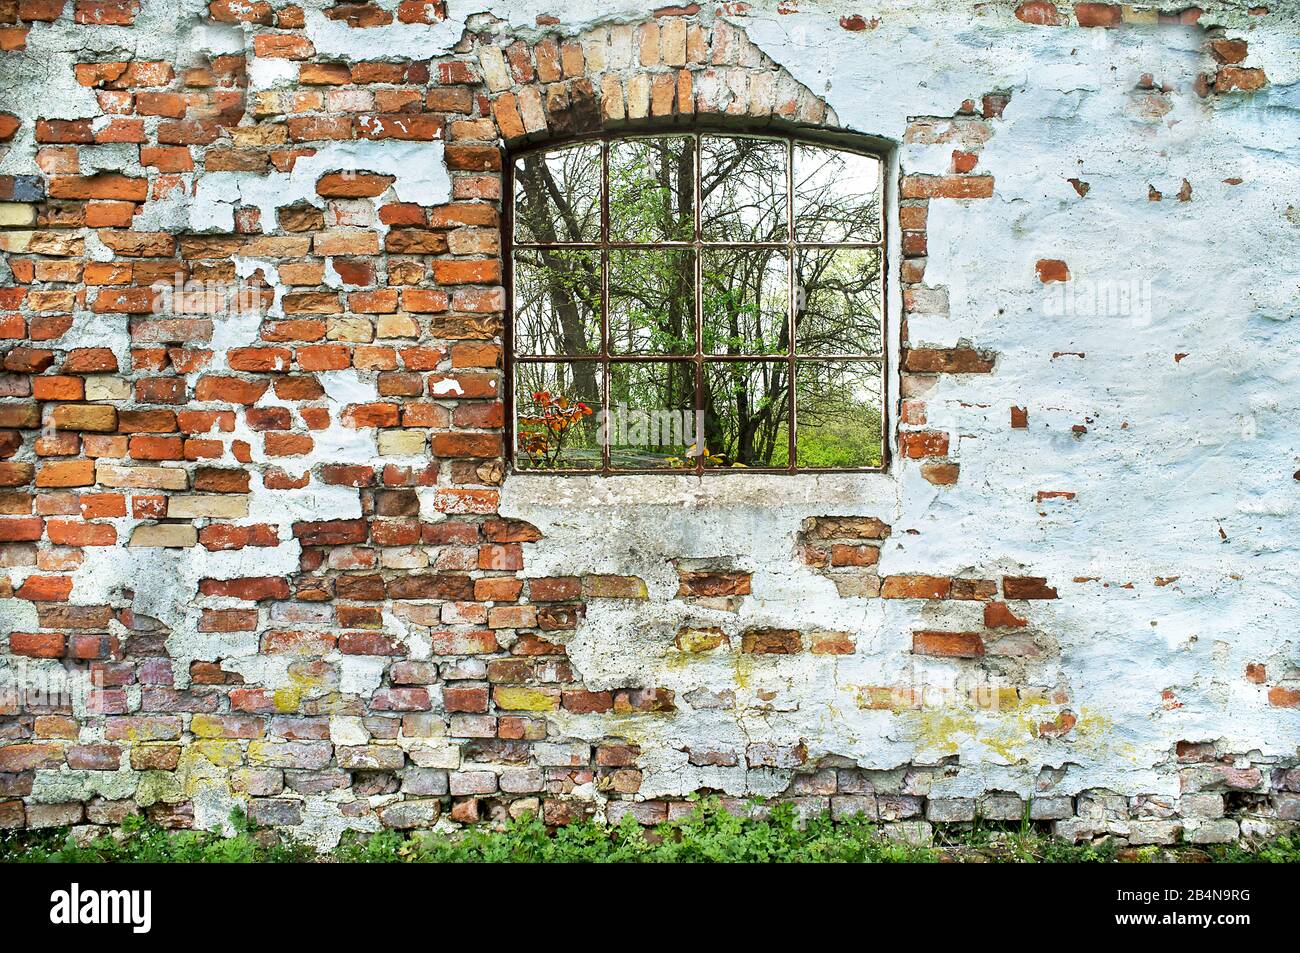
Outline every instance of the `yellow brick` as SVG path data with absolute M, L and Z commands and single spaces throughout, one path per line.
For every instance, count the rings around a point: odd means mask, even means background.
M 646 583 L 639 577 L 610 575 L 591 575 L 583 578 L 583 592 L 586 597 L 597 598 L 647 599 L 648 595 Z
M 197 759 L 206 761 L 217 767 L 233 767 L 239 765 L 242 760 L 242 754 L 239 742 L 231 740 L 197 740 L 190 743 L 186 750 L 184 757 L 188 759 Z
M 85 384 L 85 396 L 87 400 L 127 400 L 131 395 L 131 386 L 129 382 L 121 378 L 104 375 L 87 377 Z
M 131 548 L 189 548 L 197 545 L 197 531 L 192 524 L 154 524 L 138 526 L 132 534 L 129 544 Z
M 380 338 L 387 338 L 418 337 L 420 332 L 419 324 L 414 318 L 404 314 L 379 315 L 376 324 L 376 336 Z
M 208 495 L 174 496 L 169 499 L 167 514 L 170 518 L 184 519 L 201 518 L 236 519 L 246 517 L 249 509 L 248 498 L 242 495 Z
M 327 328 L 327 339 L 351 342 L 362 343 L 371 341 L 374 336 L 374 329 L 369 320 L 361 318 L 330 319 Z
M 513 711 L 550 711 L 559 709 L 560 700 L 557 695 L 538 689 L 499 686 L 494 691 L 494 699 L 498 708 Z
M 145 489 L 161 489 L 182 490 L 188 487 L 187 476 L 184 470 L 173 468 L 138 466 L 121 466 L 105 463 L 98 463 L 96 469 L 96 479 L 99 484 L 106 486 Z
M 411 430 L 384 430 L 379 433 L 378 446 L 379 454 L 385 456 L 413 456 L 422 454 L 425 449 L 425 440 L 423 431 Z
M 114 432 L 117 427 L 117 413 L 115 407 L 108 405 L 82 404 L 66 404 L 55 407 L 52 416 L 53 425 L 57 430 L 103 432 Z
M 2 202 L 0 206 L 0 227 L 30 227 L 36 223 L 36 206 L 23 203 L 14 203 Z
M 10 231 L 0 233 L 0 251 L 17 254 L 26 253 L 35 233 L 31 231 L 23 231 Z
M 727 637 L 721 629 L 713 627 L 705 628 L 687 628 L 680 629 L 677 634 L 675 642 L 678 649 L 684 652 L 695 653 L 707 652 L 728 642 Z

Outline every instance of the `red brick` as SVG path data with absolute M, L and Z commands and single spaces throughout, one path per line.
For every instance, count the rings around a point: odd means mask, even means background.
M 951 199 L 975 199 L 992 197 L 995 182 L 991 175 L 952 175 L 946 176 L 910 175 L 903 178 L 902 199 L 946 198 Z
M 344 654 L 391 656 L 405 654 L 405 648 L 388 636 L 377 632 L 344 632 L 338 637 L 338 650 Z
M 293 534 L 304 546 L 323 545 L 331 546 L 365 542 L 367 535 L 367 525 L 364 519 L 314 522 L 301 522 L 293 524 Z
M 958 348 L 910 348 L 905 352 L 904 365 L 905 370 L 920 373 L 990 373 L 994 368 L 994 357 L 991 353 L 977 351 L 970 348 L 956 347 Z
M 1215 75 L 1215 90 L 1220 93 L 1234 90 L 1251 91 L 1260 89 L 1269 84 L 1264 70 L 1257 68 L 1243 68 L 1232 66 L 1222 66 Z
M 51 602 L 66 602 L 71 593 L 73 584 L 71 577 L 63 576 L 42 576 L 34 575 L 28 577 L 16 592 L 18 598 L 34 601 Z
M 254 53 L 259 58 L 282 58 L 298 60 L 306 59 L 315 54 L 314 46 L 306 37 L 290 34 L 259 33 L 254 35 Z
M 1122 8 L 1118 5 L 1099 3 L 1075 3 L 1074 9 L 1077 20 L 1081 27 L 1116 27 L 1122 23 Z
M 489 694 L 487 686 L 444 687 L 443 696 L 444 708 L 449 712 L 482 713 L 488 711 L 489 699 Z
M 198 628 L 202 632 L 220 632 L 253 631 L 257 628 L 258 614 L 256 610 L 233 609 L 203 609 Z
M 40 540 L 44 534 L 45 522 L 42 518 L 30 517 L 32 518 L 0 519 L 0 542 L 26 542 Z
M 435 456 L 444 457 L 488 458 L 498 456 L 501 452 L 501 438 L 497 434 L 451 433 L 436 433 L 432 439 L 432 449 Z
M 355 131 L 357 138 L 373 140 L 391 139 L 413 141 L 434 141 L 442 138 L 443 128 L 443 121 L 441 117 L 429 114 L 411 114 L 407 113 L 387 114 L 372 114 L 359 115 L 355 120 Z
M 985 628 L 1019 628 L 1027 625 L 1027 620 L 1015 615 L 1006 603 L 991 601 L 984 605 L 983 616 Z
M 1006 599 L 1030 600 L 1051 599 L 1058 598 L 1056 589 L 1046 585 L 1046 579 L 1041 577 L 1015 577 L 1005 576 L 1003 580 L 1003 593 Z
M 147 195 L 148 184 L 146 179 L 129 177 L 115 173 L 104 173 L 88 177 L 55 177 L 50 183 L 49 192 L 50 198 L 71 199 L 104 199 L 143 202 Z
M 1040 281 L 1044 284 L 1054 282 L 1064 282 L 1070 280 L 1070 273 L 1066 261 L 1055 259 L 1040 259 L 1036 264 L 1036 271 Z
M 916 654 L 945 657 L 978 657 L 984 655 L 985 649 L 981 633 L 971 632 L 954 632 L 925 630 L 913 632 L 913 652 Z
M 1067 23 L 1067 19 L 1058 9 L 1055 4 L 1044 0 L 1025 0 L 1015 9 L 1015 16 L 1023 22 L 1035 25 L 1046 26 L 1058 26 Z
M 247 405 L 255 404 L 265 392 L 269 385 L 267 381 L 251 381 L 230 377 L 203 376 L 196 385 L 195 399 L 199 401 L 214 401 Z
M 880 597 L 890 599 L 947 599 L 952 587 L 952 580 L 948 577 L 941 577 L 922 575 L 897 575 L 885 577 L 882 581 Z
M 782 655 L 797 654 L 802 651 L 802 634 L 796 630 L 764 628 L 747 630 L 742 635 L 742 652 L 754 654 L 778 654 Z
M 77 0 L 73 19 L 77 24 L 94 25 L 108 25 L 129 26 L 133 24 L 140 7 L 140 0 Z
M 66 0 L 19 0 L 16 11 L 17 17 L 25 21 L 33 21 L 52 22 L 58 19 L 62 14 L 66 4 Z M 11 5 L 10 18 L 13 14 Z
M 355 172 L 331 173 L 322 176 L 317 182 L 316 188 L 319 195 L 332 198 L 355 198 L 376 197 L 384 193 L 395 180 L 395 176 Z
M 37 119 L 34 138 L 39 143 L 74 144 L 92 144 L 95 140 L 90 119 L 66 120 L 53 120 Z
M 1291 689 L 1278 685 L 1270 688 L 1268 695 L 1269 704 L 1274 707 L 1300 708 L 1300 689 Z
M 112 524 L 104 523 L 84 522 L 69 520 L 50 520 L 46 527 L 50 542 L 60 545 L 84 547 L 89 546 L 108 546 L 115 545 L 117 541 L 116 529 Z
M 61 634 L 49 634 L 14 632 L 9 636 L 10 652 L 18 656 L 41 658 L 57 658 L 63 655 L 65 647 L 65 637 Z
M 1224 64 L 1236 64 L 1245 59 L 1248 54 L 1248 44 L 1246 40 L 1221 37 L 1210 41 L 1210 49 L 1212 54 L 1217 61 Z
M 904 431 L 899 435 L 900 449 L 904 456 L 913 459 L 919 459 L 927 457 L 946 456 L 949 449 L 949 438 L 947 433 L 931 431 Z

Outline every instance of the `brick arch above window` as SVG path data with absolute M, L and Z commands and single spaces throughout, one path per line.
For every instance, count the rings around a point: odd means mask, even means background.
M 546 35 L 536 41 L 478 36 L 472 50 L 480 68 L 492 116 L 502 139 L 511 146 L 535 139 L 568 137 L 642 123 L 721 115 L 837 129 L 839 121 L 827 104 L 754 45 L 742 30 L 722 20 L 709 23 L 694 18 L 665 17 L 639 23 L 598 27 L 574 36 Z

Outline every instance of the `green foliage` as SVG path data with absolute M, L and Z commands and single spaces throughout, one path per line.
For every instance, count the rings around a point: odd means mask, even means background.
M 14 833 L 0 839 L 0 862 L 104 863 L 202 863 L 303 862 L 314 858 L 313 852 L 305 846 L 257 836 L 241 813 L 237 811 L 231 818 L 236 834 L 229 838 L 213 832 L 189 831 L 171 831 L 138 816 L 127 817 L 118 831 L 99 835 L 88 844 L 78 844 L 64 831 Z
M 1249 847 L 1238 844 L 1221 845 L 1211 848 L 1211 856 L 1216 861 L 1230 863 L 1300 863 L 1300 833 L 1293 833 L 1256 847 Z
M 701 802 L 687 818 L 645 830 L 630 816 L 611 828 L 587 820 L 549 831 L 535 815 L 528 815 L 513 821 L 499 833 L 478 829 L 454 837 L 426 832 L 405 838 L 388 831 L 365 839 L 351 837 L 335 852 L 340 860 L 351 862 L 379 862 L 674 863 L 863 862 L 936 861 L 934 852 L 886 840 L 876 826 L 858 818 L 833 823 L 826 815 L 801 824 L 792 804 L 777 805 L 764 820 L 731 815 L 713 800 Z
M 251 826 L 241 814 L 232 815 L 233 836 L 191 831 L 169 831 L 138 817 L 127 818 L 119 831 L 100 835 L 88 844 L 76 844 L 67 831 L 10 832 L 0 836 L 0 862 L 111 863 L 289 863 L 325 860 L 356 863 L 930 863 L 945 860 L 971 860 L 1018 863 L 1065 863 L 1152 862 L 1168 859 L 1163 849 L 1118 850 L 1113 844 L 1073 845 L 1038 832 L 1029 822 L 1003 827 L 978 824 L 960 830 L 940 829 L 935 847 L 916 846 L 889 839 L 878 826 L 859 816 L 833 821 L 826 814 L 802 821 L 791 804 L 776 805 L 765 816 L 743 817 L 728 812 L 714 799 L 705 799 L 685 818 L 644 829 L 629 815 L 616 827 L 585 820 L 552 830 L 531 813 L 510 822 L 504 829 L 403 834 L 389 829 L 372 835 L 346 834 L 341 844 L 327 856 Z M 1300 863 L 1300 835 L 1289 835 L 1263 845 L 1231 845 L 1198 850 L 1210 860 L 1229 863 Z
M 852 468 L 879 465 L 881 454 L 881 418 L 877 408 L 844 403 L 842 416 L 827 416 L 816 424 L 801 418 L 798 439 L 798 466 L 806 468 Z
M 970 828 L 958 831 L 940 830 L 936 835 L 936 847 L 952 851 L 957 860 L 977 853 L 980 860 L 1015 863 L 1111 863 L 1119 860 L 1117 847 L 1112 841 L 1104 841 L 1098 844 L 1075 844 L 1039 833 L 1026 818 L 1015 828 L 991 826 L 977 820 Z M 1159 859 L 1153 856 L 1135 858 L 1147 863 Z

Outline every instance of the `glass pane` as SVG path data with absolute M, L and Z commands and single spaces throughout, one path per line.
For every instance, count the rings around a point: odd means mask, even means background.
M 515 241 L 544 243 L 595 242 L 600 240 L 601 149 L 598 142 L 551 151 L 530 153 L 517 160 L 515 166 L 514 229 Z
M 610 251 L 609 305 L 610 321 L 610 352 L 618 354 L 686 354 L 695 352 L 694 276 L 694 251 L 682 249 L 614 249 Z
M 789 267 L 787 255 L 780 249 L 709 248 L 703 252 L 703 349 L 705 353 L 747 355 L 788 354 Z
M 599 469 L 601 465 L 601 446 L 599 437 L 601 366 L 598 362 L 577 362 L 533 363 L 520 361 L 515 364 L 514 394 L 516 446 L 516 464 L 519 469 Z
M 880 467 L 882 454 L 881 425 L 882 414 L 881 365 L 875 362 L 804 361 L 797 364 L 796 379 L 796 463 L 802 469 Z
M 701 147 L 701 190 L 703 239 L 707 241 L 765 242 L 786 241 L 788 237 L 787 142 L 758 139 L 703 137 Z
M 648 362 L 611 364 L 610 391 L 610 410 L 608 428 L 611 467 L 615 469 L 693 469 L 696 463 L 693 453 L 697 429 L 695 408 L 695 364 L 689 361 L 668 363 Z
M 796 253 L 795 288 L 796 322 L 795 332 L 797 353 L 803 354 L 830 355 L 845 354 L 880 354 L 882 347 L 881 318 L 881 250 L 876 248 L 799 248 Z
M 694 139 L 689 137 L 629 139 L 611 143 L 609 150 L 609 210 L 610 240 L 616 242 L 651 243 L 666 240 L 690 241 L 694 236 Z
M 794 148 L 794 174 L 795 232 L 797 241 L 832 242 L 874 242 L 880 240 L 880 162 L 875 157 L 798 143 Z
M 514 351 L 522 355 L 541 355 L 590 354 L 599 352 L 601 336 L 600 305 L 600 253 L 595 251 L 530 249 L 516 252 L 514 258 Z
M 785 362 L 736 362 L 710 362 L 705 365 L 705 407 L 704 424 L 707 453 L 705 464 L 709 467 L 785 467 L 788 463 L 789 364 Z

